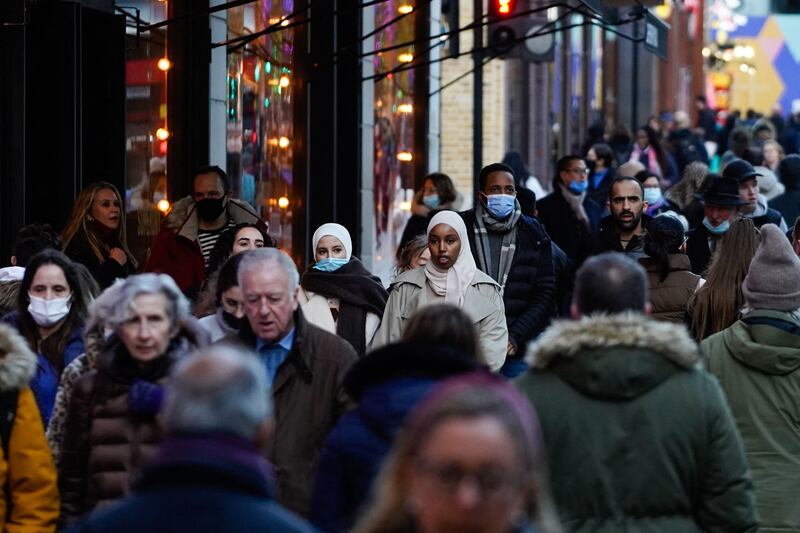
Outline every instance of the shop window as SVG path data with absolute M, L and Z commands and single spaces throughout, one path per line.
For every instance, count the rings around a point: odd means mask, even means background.
M 234 196 L 252 205 L 263 219 L 269 223 L 270 233 L 287 253 L 292 253 L 292 211 L 296 200 L 293 194 L 293 148 L 295 144 L 293 121 L 294 74 L 293 70 L 294 30 L 290 27 L 258 37 L 240 46 L 228 46 L 227 66 L 227 172 L 232 181 Z M 228 40 L 242 37 L 262 31 L 270 27 L 277 28 L 293 10 L 293 1 L 263 0 L 240 7 L 227 10 Z
M 414 78 L 427 72 L 424 67 L 396 72 L 376 79 L 374 89 L 374 200 L 376 233 L 373 271 L 385 280 L 389 278 L 394 265 L 397 246 L 408 218 L 413 199 L 414 179 L 414 159 L 421 156 L 422 147 L 414 146 L 415 113 L 414 108 L 415 96 L 427 99 L 427 95 L 414 95 Z M 410 6 L 407 0 L 391 0 L 375 5 L 375 28 L 384 28 L 375 35 L 375 50 L 380 50 L 415 40 L 415 19 L 417 15 L 413 13 L 399 20 L 392 22 Z M 414 45 L 380 52 L 373 56 L 375 73 L 387 72 L 412 62 L 417 51 Z

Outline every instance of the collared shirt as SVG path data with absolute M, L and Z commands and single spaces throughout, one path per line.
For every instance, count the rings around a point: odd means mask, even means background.
M 295 334 L 295 328 L 292 328 L 286 336 L 276 343 L 267 344 L 263 339 L 258 338 L 256 344 L 256 350 L 263 365 L 264 365 L 269 383 L 271 387 L 280 366 L 287 358 L 292 348 Z

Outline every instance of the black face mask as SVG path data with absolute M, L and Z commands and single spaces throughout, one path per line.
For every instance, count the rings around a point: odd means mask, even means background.
M 207 222 L 211 222 L 217 219 L 222 213 L 225 208 L 224 203 L 224 197 L 219 198 L 206 198 L 199 201 L 195 201 L 198 216 L 203 220 Z
M 228 312 L 223 310 L 222 313 L 222 317 L 225 323 L 231 328 L 236 330 L 240 329 L 243 323 L 245 317 L 239 318 L 236 317 L 232 314 Z

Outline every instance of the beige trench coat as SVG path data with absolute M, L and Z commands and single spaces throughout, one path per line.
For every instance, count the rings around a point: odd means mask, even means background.
M 503 301 L 499 286 L 492 278 L 478 270 L 466 293 L 462 309 L 471 317 L 477 332 L 484 358 L 494 372 L 499 370 L 504 363 L 507 351 L 508 335 Z M 399 340 L 402 334 L 404 323 L 416 310 L 425 306 L 439 303 L 443 300 L 430 300 L 425 286 L 427 282 L 423 266 L 401 274 L 395 281 L 386 306 L 381 324 L 370 346 L 370 350 Z

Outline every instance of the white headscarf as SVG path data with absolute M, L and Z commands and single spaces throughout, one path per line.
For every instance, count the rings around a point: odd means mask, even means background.
M 445 224 L 451 227 L 458 233 L 461 244 L 459 255 L 453 265 L 446 271 L 438 268 L 432 260 L 425 264 L 425 273 L 428 283 L 435 294 L 445 297 L 445 302 L 454 304 L 460 307 L 463 306 L 465 293 L 474 278 L 477 268 L 471 250 L 465 224 L 462 218 L 454 211 L 443 210 L 437 213 L 430 221 L 427 230 L 428 237 L 432 229 L 439 224 Z
M 326 223 L 319 227 L 314 233 L 312 238 L 313 252 L 316 254 L 317 245 L 322 238 L 326 236 L 333 236 L 340 240 L 345 249 L 346 258 L 349 262 L 352 254 L 352 242 L 351 237 L 347 229 L 342 225 L 335 223 Z

